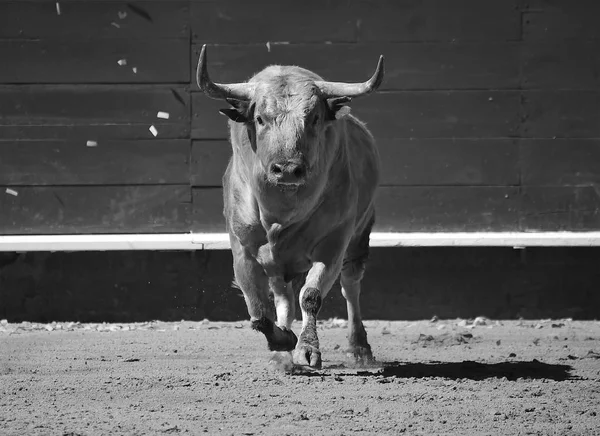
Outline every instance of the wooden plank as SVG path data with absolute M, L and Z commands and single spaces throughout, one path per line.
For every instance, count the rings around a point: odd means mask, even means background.
M 191 2 L 191 15 L 192 39 L 207 43 L 265 43 L 269 41 L 306 42 L 341 41 L 356 41 L 356 21 L 354 9 L 346 3 L 333 0 L 307 0 L 303 2 L 291 1 L 263 0 L 251 3 L 243 0 L 230 0 L 226 2 Z
M 150 125 L 156 126 L 159 138 L 183 138 L 189 135 L 189 94 L 181 87 L 126 85 L 121 86 L 95 85 L 66 86 L 59 85 L 41 86 L 28 85 L 24 86 L 0 86 L 0 139 L 50 139 L 54 138 L 93 139 L 115 138 L 124 139 L 139 138 L 144 139 L 155 138 L 149 130 Z M 158 111 L 168 112 L 171 116 L 168 120 L 156 118 Z
M 192 190 L 193 214 L 192 232 L 226 232 L 225 219 L 223 215 L 223 192 L 222 188 L 196 188 Z
M 304 2 L 267 0 L 251 3 L 241 0 L 232 0 L 227 2 L 192 2 L 191 12 L 192 34 L 195 40 L 210 43 L 264 43 L 268 41 L 303 42 L 321 42 L 325 41 L 340 42 L 392 41 L 396 42 L 419 41 L 497 41 L 516 40 L 520 38 L 520 14 L 516 7 L 516 0 L 501 2 L 481 2 L 477 0 L 460 0 L 449 3 L 443 0 L 402 0 L 342 2 L 331 0 L 309 0 Z
M 10 139 L 10 138 L 28 140 L 72 140 L 85 141 L 89 139 L 99 140 L 116 139 L 138 140 L 151 138 L 152 134 L 148 130 L 150 124 L 140 124 L 106 123 L 95 125 L 14 125 L 4 126 L 0 124 L 0 137 Z M 154 124 L 157 128 L 162 139 L 190 138 L 189 122 L 185 123 L 172 123 L 168 124 L 162 123 Z
M 176 0 L 150 1 L 76 1 L 60 0 L 60 16 L 57 12 L 56 1 L 0 1 L 0 39 L 20 38 L 25 39 L 35 39 L 52 37 L 73 38 L 79 40 L 106 38 L 186 38 L 189 34 L 189 2 Z
M 598 185 L 583 187 L 524 187 L 522 191 L 523 195 L 522 208 L 520 222 L 521 230 L 526 231 L 593 231 L 600 230 L 600 189 Z
M 522 184 L 529 186 L 571 186 L 600 185 L 600 139 L 524 139 L 519 141 L 522 178 Z
M 544 0 L 535 2 L 523 15 L 523 40 L 540 40 L 573 38 L 592 39 L 600 38 L 600 4 L 594 0 L 580 0 L 576 1 L 556 0 Z
M 519 87 L 519 46 L 514 43 L 467 43 L 463 44 L 433 43 L 379 43 L 375 44 L 288 44 L 252 45 L 218 45 L 209 47 L 209 71 L 216 82 L 244 82 L 255 73 L 271 64 L 298 65 L 311 70 L 328 80 L 353 82 L 367 80 L 373 73 L 379 54 L 385 55 L 385 78 L 381 89 L 393 90 L 408 89 L 500 89 Z M 195 71 L 202 44 L 195 44 L 194 50 L 195 55 L 191 75 L 195 84 Z
M 30 83 L 34 84 L 53 83 L 79 84 L 84 83 L 189 83 L 190 79 L 189 42 L 184 39 L 143 39 L 113 39 L 77 40 L 48 39 L 37 41 L 0 41 L 0 55 L 4 61 L 4 66 L 0 71 L 0 83 Z M 120 66 L 117 61 L 126 61 L 126 65 Z
M 523 88 L 570 89 L 600 89 L 600 77 L 598 73 L 600 69 L 600 58 L 598 54 L 600 50 L 600 41 L 557 41 L 553 43 L 524 43 L 522 48 L 523 56 Z
M 6 193 L 6 187 L 0 187 L 0 234 L 119 233 L 152 233 L 189 232 L 191 219 L 190 187 L 186 185 L 172 185 L 168 186 L 152 185 L 148 186 L 102 187 L 11 187 L 17 192 L 17 196 Z
M 520 122 L 520 93 L 515 91 L 407 91 L 405 92 L 382 92 L 353 102 L 353 113 L 367 124 L 376 138 L 401 138 L 420 137 L 424 138 L 449 137 L 482 137 L 493 138 L 517 136 Z M 192 137 L 196 139 L 214 139 L 227 138 L 226 119 L 218 114 L 218 109 L 227 107 L 227 103 L 210 99 L 200 93 L 192 93 L 193 116 L 192 123 Z
M 457 0 L 450 2 L 443 0 L 389 0 L 385 1 L 369 0 L 352 3 L 357 10 L 356 22 L 359 41 L 497 41 L 519 40 L 521 36 L 521 14 L 517 7 L 518 0 L 499 1 Z
M 189 184 L 189 170 L 190 140 L 156 140 L 122 141 L 101 141 L 94 147 L 86 146 L 86 141 L 0 141 L 0 185 L 18 186 L 23 185 L 33 186 L 44 185 L 117 185 L 134 184 L 138 185 L 153 184 Z
M 524 137 L 554 138 L 552 137 L 589 138 L 600 137 L 600 125 L 598 121 L 600 116 L 600 90 L 559 90 L 557 91 L 531 91 L 525 92 L 522 100 L 525 117 L 522 127 Z
M 192 186 L 222 186 L 222 178 L 232 153 L 231 146 L 228 141 L 222 140 L 216 141 L 193 141 L 192 146 L 191 177 L 191 182 Z
M 519 184 L 518 147 L 515 140 L 504 139 L 383 139 L 377 142 L 381 164 L 381 185 L 407 186 L 422 185 L 446 185 L 453 186 L 460 185 L 471 186 L 491 185 L 506 186 Z
M 227 102 L 210 98 L 199 92 L 194 92 L 191 94 L 192 110 L 191 133 L 192 139 L 227 139 L 229 135 L 228 124 L 228 118 L 219 113 L 219 109 L 230 107 Z
M 519 196 L 517 187 L 384 187 L 379 189 L 376 201 L 376 216 L 375 231 L 392 232 L 435 232 L 514 231 L 518 229 L 518 212 Z
M 408 138 L 415 137 L 426 138 L 447 137 L 476 138 L 509 137 L 518 135 L 520 97 L 518 92 L 512 91 L 421 91 L 378 93 L 364 99 L 353 101 L 353 113 L 366 123 L 376 138 Z

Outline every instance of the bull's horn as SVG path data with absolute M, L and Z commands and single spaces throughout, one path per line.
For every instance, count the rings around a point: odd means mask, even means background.
M 198 86 L 207 96 L 216 99 L 222 99 L 231 98 L 239 100 L 249 100 L 253 90 L 253 85 L 246 83 L 220 84 L 212 82 L 207 71 L 206 48 L 206 43 L 202 47 L 198 63 L 196 74 L 196 78 Z
M 376 70 L 372 77 L 368 81 L 361 83 L 350 83 L 321 81 L 315 81 L 316 86 L 318 87 L 325 98 L 341 97 L 343 96 L 356 98 L 370 93 L 378 89 L 383 80 L 384 72 L 384 57 L 381 55 L 378 62 Z

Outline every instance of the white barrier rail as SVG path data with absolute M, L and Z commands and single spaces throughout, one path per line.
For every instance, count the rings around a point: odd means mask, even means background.
M 0 252 L 63 251 L 103 251 L 126 250 L 198 250 L 229 249 L 229 236 L 225 233 L 187 233 L 185 234 L 101 234 L 79 235 L 11 235 L 0 236 Z M 544 232 L 534 233 L 512 232 L 426 233 L 381 233 L 375 232 L 371 234 L 370 243 L 371 247 L 432 247 L 457 246 L 470 247 L 485 246 L 522 248 L 529 247 L 585 247 L 600 246 L 600 232 Z

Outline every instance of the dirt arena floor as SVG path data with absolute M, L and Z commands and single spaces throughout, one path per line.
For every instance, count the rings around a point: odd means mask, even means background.
M 320 322 L 319 329 L 324 369 L 316 371 L 295 367 L 288 373 L 267 350 L 265 338 L 249 329 L 249 323 L 198 322 L 118 324 L 80 324 L 76 323 L 18 324 L 0 323 L 0 435 L 138 435 L 158 434 L 271 435 L 457 434 L 464 435 L 600 435 L 600 321 L 545 320 L 497 321 L 479 318 L 473 320 L 437 320 L 414 322 L 367 321 L 366 326 L 378 365 L 368 368 L 353 368 L 345 358 L 345 321 L 336 319 Z

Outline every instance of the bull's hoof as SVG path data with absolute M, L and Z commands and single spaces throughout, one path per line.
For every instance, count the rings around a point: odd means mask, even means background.
M 322 367 L 321 353 L 319 349 L 306 343 L 300 343 L 296 348 L 293 353 L 293 360 L 296 365 L 309 366 L 312 368 L 319 369 Z
M 273 332 L 267 339 L 268 343 L 268 347 L 270 351 L 290 351 L 294 349 L 296 345 L 298 340 L 296 335 L 290 330 L 284 327 L 280 328 L 274 325 Z
M 371 348 L 367 343 L 367 346 L 352 346 L 348 348 L 347 352 L 347 356 L 352 362 L 355 366 L 360 367 L 364 367 L 369 366 L 375 363 L 375 359 L 372 354 Z

